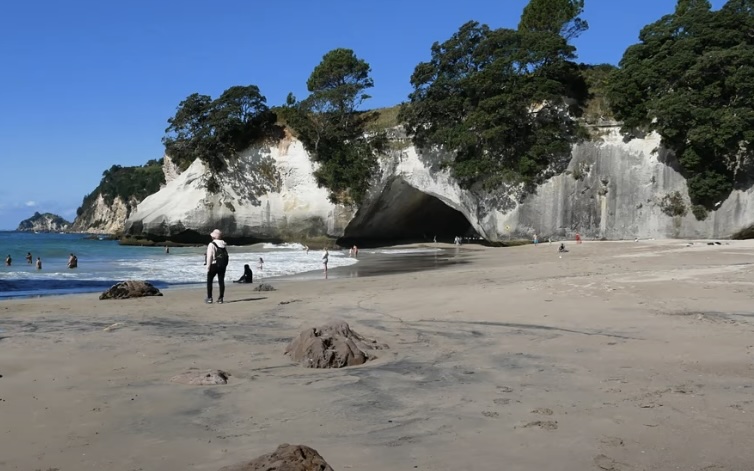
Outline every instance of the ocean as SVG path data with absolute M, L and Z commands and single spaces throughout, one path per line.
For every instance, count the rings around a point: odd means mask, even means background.
M 205 283 L 207 269 L 203 264 L 206 247 L 171 247 L 168 255 L 163 247 L 122 246 L 113 240 L 102 240 L 81 234 L 17 232 L 0 232 L 0 298 L 82 293 L 103 291 L 119 281 L 136 279 L 149 281 L 161 289 L 175 286 Z M 307 254 L 301 244 L 257 244 L 249 246 L 228 246 L 230 260 L 225 282 L 240 278 L 245 263 L 253 269 L 255 282 L 271 278 L 322 270 L 321 251 L 312 250 Z M 328 267 L 335 268 L 354 264 L 358 261 L 339 251 L 331 251 Z M 31 252 L 34 263 L 39 256 L 44 267 L 38 271 L 34 264 L 28 265 L 25 259 L 27 252 Z M 68 269 L 66 263 L 71 252 L 78 257 L 78 269 Z M 6 266 L 4 262 L 7 255 L 12 256 L 12 266 Z M 263 270 L 257 269 L 259 257 L 264 259 Z

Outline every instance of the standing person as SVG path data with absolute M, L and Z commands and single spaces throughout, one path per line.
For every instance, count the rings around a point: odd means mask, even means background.
M 12 264 L 12 259 L 10 254 L 9 253 L 5 260 L 6 267 L 7 266 L 11 266 Z
M 353 247 L 354 258 L 358 258 L 358 252 L 359 250 L 357 246 L 355 244 Z
M 580 234 L 578 233 L 575 234 L 575 239 L 577 244 L 581 244 L 582 243 Z
M 215 275 L 218 278 L 219 292 L 218 304 L 223 304 L 224 300 L 225 284 L 224 282 L 225 274 L 229 259 L 225 241 L 222 240 L 222 234 L 219 229 L 215 229 L 210 235 L 212 240 L 207 247 L 205 262 L 207 266 L 207 297 L 204 301 L 208 304 L 213 303 L 213 282 Z
M 329 252 L 327 248 L 325 248 L 324 251 L 322 258 L 323 266 L 324 264 L 324 269 L 325 277 L 327 277 L 328 269 L 329 256 Z
M 33 257 L 31 253 L 27 251 L 26 260 L 28 264 L 32 264 L 33 262 Z
M 259 257 L 258 264 L 258 268 L 260 271 L 262 270 L 264 265 L 264 261 L 262 257 Z
M 39 271 L 40 270 L 42 269 L 42 265 L 41 258 L 39 257 L 37 257 L 36 263 L 36 267 Z
M 68 260 L 67 267 L 71 269 L 76 268 L 77 268 L 77 256 L 72 253 L 71 253 Z
M 165 248 L 165 253 L 168 254 L 170 253 L 169 246 L 166 245 Z
M 533 236 L 533 241 L 534 245 L 538 245 L 538 237 L 536 233 Z

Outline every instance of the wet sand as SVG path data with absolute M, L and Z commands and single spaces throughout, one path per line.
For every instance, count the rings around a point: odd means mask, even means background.
M 732 241 L 712 246 L 674 241 L 567 244 L 570 252 L 559 257 L 556 244 L 502 249 L 469 247 L 459 262 L 431 270 L 374 277 L 340 277 L 324 280 L 271 282 L 278 291 L 254 293 L 249 286 L 230 284 L 224 305 L 204 305 L 202 289 L 170 290 L 164 297 L 100 302 L 95 294 L 0 301 L 0 470 L 213 470 L 269 452 L 282 442 L 307 444 L 318 450 L 336 470 L 501 470 L 644 470 L 741 471 L 754 469 L 754 308 L 754 241 Z M 357 332 L 390 345 L 373 363 L 344 370 L 307 370 L 282 355 L 288 341 L 305 328 L 336 318 L 348 321 Z M 207 387 L 173 384 L 168 379 L 191 368 L 219 368 L 232 374 L 228 385 Z

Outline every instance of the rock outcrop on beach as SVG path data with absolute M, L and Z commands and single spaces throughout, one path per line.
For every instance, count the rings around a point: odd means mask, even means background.
M 642 238 L 726 238 L 754 227 L 754 188 L 736 190 L 701 222 L 692 213 L 685 179 L 678 171 L 673 154 L 663 149 L 656 133 L 626 141 L 615 122 L 592 128 L 596 137 L 574 146 L 567 168 L 528 193 L 520 186 L 501 187 L 491 192 L 479 188 L 463 189 L 441 165 L 446 156 L 439 152 L 424 151 L 401 144 L 380 159 L 380 167 L 360 208 L 330 203 L 326 189 L 318 187 L 313 174 L 315 167 L 300 141 L 290 136 L 274 145 L 251 147 L 217 177 L 221 191 L 212 194 L 206 190 L 207 168 L 198 159 L 183 174 L 172 173 L 164 188 L 140 202 L 125 223 L 125 234 L 157 241 L 204 242 L 212 229 L 220 228 L 231 243 L 264 240 L 299 240 L 318 237 L 342 238 L 349 241 L 433 240 L 451 240 L 458 235 L 478 235 L 489 241 L 504 241 L 512 237 L 569 238 L 578 232 L 585 238 L 627 239 Z M 395 143 L 408 142 L 397 128 L 391 135 Z M 674 198 L 674 208 L 667 208 L 668 198 Z
M 130 281 L 119 282 L 101 294 L 99 300 L 116 299 L 122 299 L 151 296 L 162 296 L 161 292 L 149 282 L 144 281 L 128 280 Z
M 263 455 L 249 462 L 222 468 L 218 471 L 333 471 L 333 469 L 316 450 L 304 445 L 296 445 L 282 444 L 272 453 Z
M 35 212 L 33 216 L 20 222 L 17 231 L 33 232 L 57 232 L 69 230 L 71 223 L 59 216 L 51 213 L 43 213 Z
M 380 345 L 375 341 L 366 339 L 351 329 L 345 321 L 336 321 L 324 325 L 318 328 L 305 329 L 297 338 L 290 342 L 285 351 L 285 355 L 290 355 L 291 359 L 308 368 L 338 368 L 361 365 L 377 357 L 371 351 L 386 348 L 386 346 Z

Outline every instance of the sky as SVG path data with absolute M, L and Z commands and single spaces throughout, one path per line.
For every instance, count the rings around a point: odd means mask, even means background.
M 257 84 L 270 106 L 283 104 L 289 91 L 301 99 L 307 95 L 305 82 L 324 54 L 335 48 L 346 47 L 370 64 L 375 84 L 367 108 L 391 106 L 404 101 L 411 90 L 409 79 L 417 63 L 428 60 L 432 43 L 446 40 L 463 24 L 471 19 L 490 26 L 515 28 L 527 0 L 286 0 L 269 1 L 251 0 L 132 0 L 121 2 L 97 0 L 6 0 L 0 10 L 0 230 L 12 230 L 35 212 L 52 212 L 72 221 L 84 196 L 97 188 L 103 171 L 114 165 L 140 165 L 163 156 L 163 133 L 179 102 L 194 92 L 218 97 L 229 86 Z M 618 64 L 626 47 L 637 42 L 640 28 L 673 11 L 676 0 L 586 0 L 584 16 L 591 28 L 574 41 L 579 62 Z M 711 0 L 716 10 L 725 0 Z

